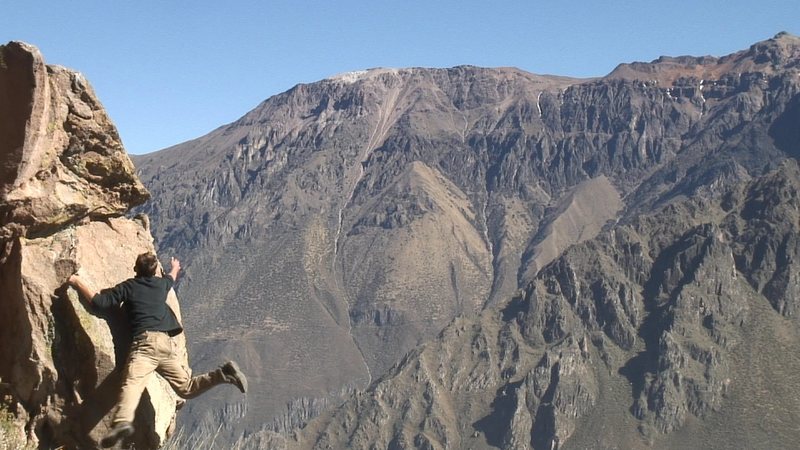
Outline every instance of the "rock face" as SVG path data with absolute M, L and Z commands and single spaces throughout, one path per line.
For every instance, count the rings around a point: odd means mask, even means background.
M 2 444 L 15 447 L 27 444 L 44 448 L 93 448 L 110 424 L 110 412 L 119 394 L 120 373 L 130 340 L 126 322 L 118 313 L 99 314 L 78 299 L 77 293 L 63 283 L 76 270 L 97 290 L 113 285 L 134 274 L 132 268 L 136 255 L 155 249 L 146 220 L 120 217 L 125 211 L 150 197 L 136 176 L 115 129 L 87 82 L 78 73 L 45 64 L 37 49 L 15 41 L 0 47 L 0 248 L 0 303 L 4 312 L 0 317 L 0 391 L 4 415 Z M 164 380 L 153 378 L 137 411 L 137 432 L 131 441 L 137 448 L 158 448 L 174 426 L 177 399 Z M 179 313 L 177 299 L 172 293 L 170 304 Z
M 181 289 L 187 317 L 201 326 L 193 347 L 211 360 L 219 352 L 244 359 L 256 393 L 244 418 L 243 407 L 232 408 L 238 426 L 255 431 L 277 415 L 283 429 L 305 421 L 342 393 L 370 384 L 370 390 L 309 426 L 299 440 L 305 446 L 459 447 L 536 447 L 634 447 L 665 442 L 660 436 L 693 425 L 696 439 L 714 434 L 709 424 L 721 414 L 746 429 L 755 425 L 741 405 L 763 385 L 746 372 L 740 354 L 759 354 L 756 344 L 777 347 L 796 343 L 793 227 L 779 219 L 793 213 L 791 160 L 798 156 L 800 39 L 783 34 L 726 57 L 682 57 L 622 65 L 606 78 L 587 80 L 537 76 L 512 69 L 373 69 L 296 87 L 265 102 L 239 120 L 194 141 L 136 159 L 143 181 L 160 200 L 145 205 L 161 248 L 186 258 L 188 279 Z M 608 414 L 615 426 L 604 431 L 596 426 Z M 798 411 L 795 396 L 787 395 L 788 411 Z M 635 430 L 612 437 L 610 429 Z

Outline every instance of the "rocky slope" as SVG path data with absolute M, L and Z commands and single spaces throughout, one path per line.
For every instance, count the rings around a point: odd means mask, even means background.
M 63 284 L 76 269 L 97 290 L 113 285 L 131 275 L 136 254 L 155 249 L 146 218 L 128 219 L 121 217 L 128 209 L 145 201 L 150 195 L 135 175 L 115 129 L 86 80 L 80 74 L 61 67 L 46 65 L 37 49 L 24 43 L 13 42 L 0 47 L 0 282 L 0 410 L 0 448 L 93 448 L 110 424 L 109 413 L 118 397 L 121 368 L 131 336 L 118 314 L 99 315 L 78 299 L 76 292 Z M 138 448 L 159 448 L 174 428 L 177 399 L 163 379 L 153 378 L 137 411 L 137 433 L 130 442 Z M 169 298 L 174 310 L 179 311 L 176 296 Z
M 559 446 L 613 398 L 632 411 L 615 415 L 645 436 L 659 436 L 719 408 L 729 375 L 737 370 L 732 349 L 737 337 L 757 332 L 744 317 L 766 297 L 783 314 L 792 303 L 765 286 L 791 286 L 791 270 L 776 262 L 764 262 L 738 225 L 761 237 L 768 230 L 731 219 L 745 203 L 734 191 L 797 156 L 800 40 L 785 33 L 724 58 L 661 58 L 652 63 L 623 64 L 607 77 L 593 81 L 531 75 L 514 69 L 380 69 L 348 74 L 297 88 L 269 99 L 241 119 L 205 137 L 136 159 L 143 182 L 160 199 L 145 205 L 162 251 L 177 252 L 189 261 L 187 281 L 180 287 L 198 355 L 215 359 L 220 352 L 245 359 L 257 394 L 239 424 L 253 430 L 280 413 L 305 419 L 343 388 L 360 387 L 387 374 L 371 390 L 304 436 L 302 443 L 361 446 L 372 439 L 390 446 Z M 610 236 L 627 233 L 625 243 L 647 254 L 604 270 L 617 244 L 599 248 Z M 712 297 L 731 308 L 715 306 L 710 298 L 696 303 L 699 293 L 685 286 L 697 273 L 725 278 Z M 407 352 L 460 316 L 436 342 L 415 351 L 398 367 L 390 367 Z M 721 257 L 730 247 L 736 256 L 736 272 L 726 270 Z M 705 308 L 701 330 L 680 321 Z M 644 231 L 634 225 L 641 215 L 654 222 Z M 725 246 L 715 240 L 720 233 L 740 240 Z M 784 275 L 762 280 L 779 264 Z M 583 251 L 587 255 L 558 257 L 575 243 L 570 252 Z M 508 301 L 522 287 L 526 294 L 509 304 Z
M 800 435 L 793 425 L 800 414 L 800 398 L 783 376 L 800 368 L 800 359 L 788 350 L 800 337 L 796 315 L 791 310 L 798 284 L 793 279 L 800 250 L 797 239 L 800 210 L 800 170 L 794 160 L 759 178 L 721 191 L 716 200 L 703 195 L 672 202 L 651 214 L 634 217 L 569 250 L 543 269 L 520 295 L 474 319 L 457 318 L 434 341 L 412 351 L 388 375 L 332 413 L 312 423 L 301 433 L 301 448 L 483 448 L 491 446 L 503 448 L 788 448 Z M 682 428 L 679 439 L 668 433 Z

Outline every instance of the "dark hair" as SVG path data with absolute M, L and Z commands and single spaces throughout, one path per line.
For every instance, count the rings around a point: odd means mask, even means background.
M 136 261 L 134 268 L 137 277 L 151 277 L 155 275 L 158 266 L 158 262 L 157 258 L 155 254 L 151 252 L 149 252 L 138 255 Z

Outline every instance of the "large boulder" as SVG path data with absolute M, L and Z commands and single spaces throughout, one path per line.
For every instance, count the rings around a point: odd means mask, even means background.
M 155 250 L 146 218 L 128 219 L 122 216 L 128 209 L 146 200 L 149 195 L 137 178 L 115 128 L 83 76 L 62 67 L 47 66 L 36 48 L 14 41 L 0 48 L 0 309 L 0 383 L 0 448 L 30 445 L 45 448 L 94 448 L 98 439 L 107 431 L 119 392 L 121 375 L 131 336 L 121 312 L 101 312 L 82 301 L 64 281 L 77 270 L 94 289 L 101 290 L 132 276 L 136 254 Z M 137 411 L 135 436 L 121 445 L 134 445 L 136 449 L 159 448 L 174 428 L 178 399 L 163 378 L 152 377 Z M 167 301 L 181 317 L 174 291 Z M 186 362 L 184 337 L 176 337 Z

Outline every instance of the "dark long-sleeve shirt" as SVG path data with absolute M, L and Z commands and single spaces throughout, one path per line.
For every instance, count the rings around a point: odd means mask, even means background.
M 166 303 L 167 295 L 174 283 L 173 278 L 167 275 L 163 277 L 137 277 L 126 280 L 111 288 L 103 290 L 92 299 L 92 304 L 100 308 L 107 309 L 121 306 L 126 310 L 132 329 L 132 335 L 135 336 L 145 331 L 162 331 L 174 336 L 180 333 L 183 329 Z

